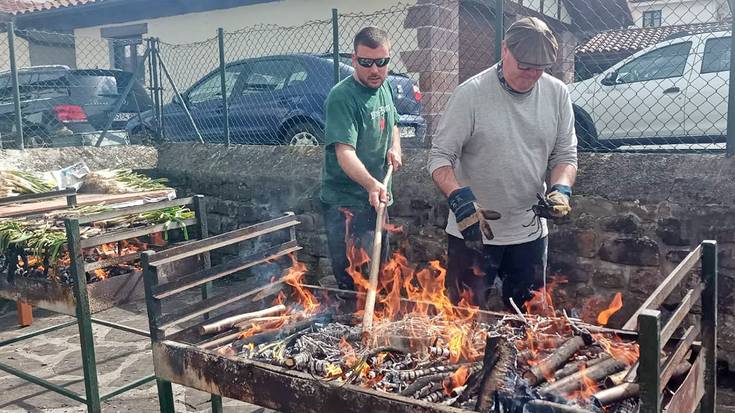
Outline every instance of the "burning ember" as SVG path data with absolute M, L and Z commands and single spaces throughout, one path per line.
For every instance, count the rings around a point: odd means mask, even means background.
M 17 262 L 17 274 L 29 277 L 46 278 L 53 281 L 68 284 L 73 282 L 69 268 L 71 264 L 71 259 L 67 251 L 63 251 L 58 257 L 54 264 L 49 263 L 47 258 L 43 258 L 31 255 L 19 255 Z M 136 253 L 148 249 L 148 244 L 137 239 L 134 239 L 105 244 L 96 247 L 84 249 L 83 254 L 87 263 L 91 263 L 108 259 Z M 118 264 L 103 268 L 97 268 L 87 273 L 87 281 L 92 282 L 106 279 L 110 277 L 141 270 L 137 260 L 130 264 Z
M 593 401 L 605 378 L 630 372 L 638 357 L 637 344 L 617 337 L 604 329 L 567 316 L 554 308 L 551 291 L 555 283 L 550 283 L 547 289 L 535 292 L 532 299 L 522 305 L 526 312 L 511 314 L 483 311 L 473 304 L 468 291 L 457 305 L 452 304 L 444 287 L 446 271 L 437 260 L 421 267 L 412 266 L 403 255 L 395 253 L 381 270 L 373 328 L 369 335 L 364 334 L 360 325 L 355 323 L 363 312 L 333 316 L 328 299 L 317 300 L 312 287 L 302 284 L 307 268 L 292 257 L 292 265 L 284 272 L 283 281 L 291 287 L 289 292 L 282 291 L 269 309 L 238 316 L 241 322 L 212 331 L 221 332 L 233 327 L 238 331 L 235 342 L 211 341 L 203 346 L 228 356 L 258 360 L 309 373 L 326 381 L 353 384 L 377 390 L 478 411 L 514 411 L 526 404 L 542 403 L 563 404 L 596 411 L 602 411 Z M 367 280 L 362 271 L 369 260 L 364 251 L 348 244 L 350 266 L 348 270 L 356 283 L 358 308 L 363 304 Z M 622 295 L 616 294 L 608 308 L 598 314 L 599 325 L 605 325 L 611 316 L 622 307 Z

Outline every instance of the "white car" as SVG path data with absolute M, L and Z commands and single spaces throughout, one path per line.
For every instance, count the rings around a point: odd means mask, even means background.
M 616 64 L 595 77 L 569 85 L 575 116 L 575 123 L 580 147 L 611 148 L 631 144 L 689 143 L 704 142 L 724 142 L 726 133 L 731 32 L 722 31 L 684 36 L 662 42 L 638 52 Z

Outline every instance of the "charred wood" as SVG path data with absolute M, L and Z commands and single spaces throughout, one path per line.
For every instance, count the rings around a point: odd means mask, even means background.
M 590 367 L 584 370 L 566 377 L 541 389 L 542 393 L 547 394 L 556 393 L 560 394 L 569 393 L 578 390 L 583 387 L 585 377 L 590 380 L 597 382 L 612 374 L 616 373 L 625 369 L 626 364 L 613 358 L 611 358 Z
M 585 345 L 584 339 L 580 336 L 576 336 L 568 340 L 550 355 L 544 359 L 538 364 L 534 366 L 524 374 L 524 377 L 532 387 L 543 381 L 548 377 L 553 375 L 556 370 Z

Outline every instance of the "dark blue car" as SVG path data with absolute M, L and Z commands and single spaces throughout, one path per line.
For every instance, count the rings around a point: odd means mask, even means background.
M 308 54 L 291 54 L 247 59 L 227 64 L 225 72 L 231 142 L 245 144 L 269 144 L 316 145 L 323 142 L 324 118 L 324 102 L 333 85 L 334 69 L 332 56 Z M 205 142 L 224 142 L 224 132 L 222 92 L 219 70 L 215 70 L 198 81 L 182 95 Z M 421 114 L 421 92 L 408 76 L 391 74 L 388 79 L 393 90 L 402 138 L 406 146 L 415 146 L 423 143 L 426 132 L 426 123 Z M 162 111 L 163 137 L 170 141 L 196 141 L 198 137 L 180 102 L 175 97 L 171 103 L 165 104 Z M 142 117 L 143 127 L 137 117 L 128 122 L 127 130 L 134 136 L 146 132 L 159 136 L 152 113 L 148 112 Z M 349 57 L 343 55 L 340 60 L 340 78 L 352 76 L 353 68 L 347 64 Z

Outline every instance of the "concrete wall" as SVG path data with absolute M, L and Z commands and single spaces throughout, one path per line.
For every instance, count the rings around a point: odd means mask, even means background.
M 60 169 L 74 164 L 83 160 L 92 170 L 108 168 L 153 169 L 157 164 L 157 150 L 151 147 L 131 145 L 123 147 L 78 147 L 34 149 L 22 151 L 16 150 L 0 150 L 0 170 L 48 171 Z
M 622 291 L 625 307 L 613 318 L 612 323 L 622 323 L 686 254 L 702 240 L 715 238 L 720 244 L 720 357 L 730 362 L 731 369 L 735 368 L 735 209 L 735 162 L 717 155 L 673 155 L 583 154 L 580 161 L 580 170 L 571 217 L 553 226 L 550 239 L 550 273 L 567 279 L 556 293 L 560 308 L 573 309 L 583 316 L 596 315 L 610 300 L 615 292 Z M 297 234 L 304 249 L 298 256 L 311 267 L 310 277 L 319 278 L 331 274 L 319 209 L 318 196 L 322 149 L 274 147 L 170 145 L 160 148 L 157 174 L 169 177 L 182 195 L 187 192 L 208 194 L 210 230 L 216 233 L 231 230 L 277 216 L 286 211 L 295 211 L 302 222 Z M 406 167 L 395 176 L 396 203 L 390 212 L 391 220 L 405 227 L 404 253 L 414 264 L 442 258 L 446 253 L 444 227 L 447 211 L 446 202 L 435 189 L 425 169 L 426 151 L 406 152 Z M 666 308 L 671 311 L 682 295 L 678 290 L 667 302 Z M 392 243 L 396 249 L 402 237 L 393 237 Z M 229 258 L 226 254 L 216 257 L 215 261 Z

